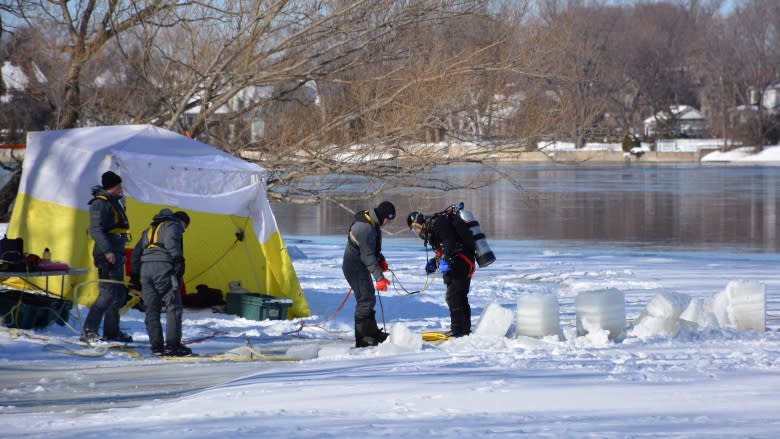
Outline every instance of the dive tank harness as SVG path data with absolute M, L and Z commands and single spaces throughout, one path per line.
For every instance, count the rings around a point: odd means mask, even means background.
M 475 216 L 471 211 L 465 209 L 464 202 L 457 204 L 453 204 L 443 211 L 447 215 L 457 215 L 467 226 L 472 235 L 475 242 L 475 250 L 477 262 L 481 269 L 495 262 L 496 258 L 489 245 L 485 234 L 481 229 L 480 225 Z

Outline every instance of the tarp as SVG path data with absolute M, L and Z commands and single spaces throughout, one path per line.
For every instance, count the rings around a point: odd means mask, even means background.
M 100 176 L 109 169 L 122 177 L 132 236 L 129 246 L 133 246 L 154 215 L 162 208 L 187 211 L 193 219 L 184 236 L 186 264 L 185 286 L 194 293 L 196 285 L 203 284 L 226 292 L 231 281 L 239 281 L 246 290 L 294 300 L 289 312 L 290 317 L 309 316 L 310 312 L 289 255 L 266 196 L 266 171 L 261 167 L 230 155 L 206 144 L 152 125 L 129 125 L 86 128 L 28 133 L 27 145 L 19 189 L 7 233 L 8 238 L 23 238 L 26 252 L 40 255 L 48 246 L 54 261 L 63 261 L 75 268 L 89 268 L 89 274 L 68 279 L 62 289 L 58 282 L 48 282 L 50 291 L 89 305 L 97 296 L 97 271 L 93 264 L 91 254 L 94 243 L 88 234 L 91 187 L 100 184 Z

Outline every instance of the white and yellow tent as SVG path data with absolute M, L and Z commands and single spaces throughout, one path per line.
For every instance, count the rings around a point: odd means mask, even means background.
M 264 169 L 197 141 L 152 125 L 110 126 L 29 133 L 19 190 L 7 232 L 9 238 L 24 238 L 24 251 L 40 255 L 46 247 L 51 250 L 52 260 L 65 262 L 74 268 L 89 268 L 88 274 L 69 279 L 62 292 L 58 282 L 49 282 L 50 291 L 71 298 L 76 284 L 85 286 L 77 290 L 78 302 L 90 304 L 97 296 L 97 272 L 91 257 L 93 242 L 88 234 L 91 187 L 99 184 L 102 173 L 110 169 L 122 177 L 132 236 L 132 247 L 157 212 L 164 207 L 186 210 L 193 219 L 184 236 L 186 262 L 185 284 L 191 293 L 199 283 L 227 292 L 230 281 L 239 281 L 246 290 L 294 300 L 288 317 L 309 317 L 310 312 L 286 247 L 267 199 Z

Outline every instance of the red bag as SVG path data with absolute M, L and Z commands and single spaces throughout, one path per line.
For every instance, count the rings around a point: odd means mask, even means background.
M 67 263 L 61 262 L 40 262 L 38 265 L 38 269 L 41 271 L 66 271 L 70 269 L 70 267 Z

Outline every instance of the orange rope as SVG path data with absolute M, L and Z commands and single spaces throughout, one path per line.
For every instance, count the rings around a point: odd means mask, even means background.
M 308 324 L 302 321 L 298 329 L 284 333 L 284 335 L 299 333 L 305 326 L 319 327 L 323 329 L 322 325 L 328 322 L 334 318 L 344 307 L 352 291 L 352 288 L 350 288 L 341 303 L 337 308 L 337 309 L 320 322 Z

